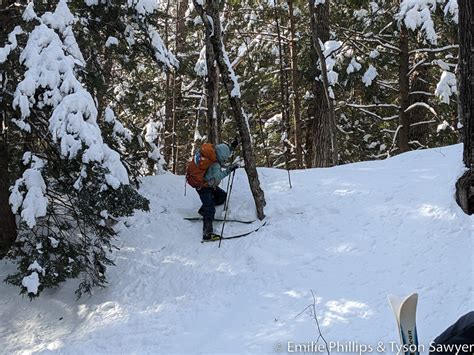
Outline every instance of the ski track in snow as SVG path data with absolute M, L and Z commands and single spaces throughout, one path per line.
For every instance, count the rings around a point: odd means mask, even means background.
M 120 225 L 119 252 L 114 255 L 117 265 L 109 270 L 109 287 L 76 301 L 74 292 L 77 282 L 72 280 L 57 290 L 46 290 L 41 298 L 32 302 L 16 295 L 18 289 L 5 284 L 0 285 L 0 333 L 1 353 L 59 352 L 66 354 L 115 353 L 224 353 L 274 353 L 275 343 L 282 343 L 285 350 L 287 341 L 308 343 L 317 339 L 314 321 L 305 313 L 296 317 L 312 300 L 310 289 L 315 292 L 317 313 L 323 334 L 328 341 L 355 341 L 361 344 L 398 341 L 395 322 L 387 300 L 387 293 L 403 296 L 415 291 L 420 293 L 417 319 L 420 342 L 427 344 L 460 316 L 473 308 L 474 267 L 472 230 L 474 219 L 463 214 L 453 198 L 455 181 L 462 172 L 461 145 L 413 152 L 383 161 L 365 162 L 332 168 L 292 172 L 293 189 L 289 189 L 286 170 L 260 168 L 259 173 L 267 199 L 267 225 L 257 233 L 245 238 L 223 242 L 220 250 L 217 243 L 200 244 L 202 223 L 182 220 L 184 207 L 191 212 L 200 206 L 197 194 L 188 187 L 187 196 L 183 196 L 183 178 L 169 174 L 145 178 L 141 191 L 151 200 L 151 213 L 138 213 Z M 236 174 L 229 214 L 234 217 L 253 217 L 253 203 L 244 172 L 241 168 Z M 226 235 L 251 229 L 252 225 L 228 223 Z M 14 267 L 2 264 L 0 278 L 4 278 Z M 220 232 L 220 223 L 215 223 L 215 230 Z

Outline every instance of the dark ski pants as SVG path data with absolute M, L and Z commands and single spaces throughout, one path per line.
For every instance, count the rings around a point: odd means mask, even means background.
M 215 213 L 215 206 L 222 205 L 226 201 L 227 193 L 219 187 L 204 187 L 195 190 L 198 192 L 202 205 L 198 212 L 202 215 L 204 220 L 213 220 Z

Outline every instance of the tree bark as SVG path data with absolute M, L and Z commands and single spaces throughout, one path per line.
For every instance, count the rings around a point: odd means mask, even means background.
M 175 70 L 173 78 L 173 105 L 172 128 L 173 134 L 171 144 L 172 142 L 172 162 L 173 160 L 172 172 L 175 174 L 180 172 L 178 169 L 179 156 L 178 141 L 178 136 L 176 129 L 181 121 L 183 120 L 183 108 L 182 79 L 181 74 Z M 180 0 L 177 4 L 176 28 L 175 43 L 175 53 L 180 60 L 182 55 L 185 49 L 186 38 L 187 34 L 185 20 L 185 15 L 188 3 L 187 0 Z
M 397 137 L 398 153 L 402 153 L 410 150 L 409 143 L 410 121 L 410 115 L 406 110 L 409 106 L 409 85 L 410 87 L 409 78 L 409 45 L 408 30 L 402 22 L 400 25 L 400 33 L 399 48 L 400 52 L 399 57 L 399 91 L 400 89 L 399 98 L 400 102 L 399 123 L 399 127 L 397 131 Z
M 311 49 L 311 56 L 314 67 L 317 68 L 319 59 L 322 82 L 316 81 L 317 74 L 312 78 L 313 100 L 311 111 L 312 118 L 311 131 L 307 133 L 313 135 L 310 140 L 312 144 L 307 163 L 311 167 L 328 167 L 333 165 L 337 165 L 338 159 L 337 134 L 336 120 L 333 102 L 329 95 L 329 83 L 327 71 L 326 61 L 320 45 L 329 39 L 329 17 L 330 1 L 326 0 L 324 4 L 319 4 L 315 6 L 315 0 L 308 0 L 309 8 L 312 46 Z
M 463 156 L 463 161 L 468 169 L 456 184 L 456 200 L 465 213 L 470 214 L 474 214 L 474 119 L 473 115 L 474 109 L 474 3 L 470 0 L 458 0 L 459 10 L 459 41 L 460 45 L 458 78 L 459 94 L 459 115 L 463 126 L 462 133 L 462 137 L 464 145 Z
M 292 81 L 293 113 L 294 135 L 296 159 L 298 168 L 303 168 L 302 140 L 302 129 L 300 108 L 301 104 L 299 85 L 300 77 L 298 67 L 298 62 L 297 58 L 298 54 L 296 39 L 295 19 L 294 16 L 293 0 L 289 0 L 288 3 L 289 18 L 290 24 L 290 53 L 291 59 Z
M 229 98 L 230 103 L 240 135 L 242 146 L 242 151 L 245 163 L 245 168 L 250 186 L 255 202 L 257 212 L 257 216 L 260 220 L 265 217 L 264 213 L 265 199 L 263 191 L 260 187 L 260 185 L 250 133 L 247 117 L 245 115 L 242 106 L 240 96 L 232 93 L 234 86 L 229 67 L 231 63 L 226 63 L 222 38 L 218 4 L 219 0 L 206 0 L 206 10 L 199 4 L 198 0 L 193 0 L 194 5 L 201 18 L 206 30 L 206 37 L 209 37 L 217 63 L 219 67 L 222 81 Z M 212 24 L 208 17 L 212 18 Z
M 167 169 L 170 169 L 173 161 L 173 146 L 172 144 L 174 132 L 173 129 L 173 101 L 172 78 L 172 74 L 168 69 L 165 74 L 166 75 L 165 88 L 165 120 L 164 145 L 165 147 L 164 152 L 164 156 L 166 163 Z M 164 31 L 165 31 L 164 41 L 166 48 L 169 48 L 169 28 L 170 0 L 167 0 L 165 15 Z
M 289 122 L 290 120 L 288 96 L 288 91 L 287 87 L 288 83 L 287 76 L 285 68 L 285 62 L 283 52 L 283 47 L 279 20 L 278 7 L 278 3 L 279 2 L 275 1 L 274 12 L 274 17 L 276 25 L 278 47 L 279 59 L 279 69 L 280 89 L 281 117 L 282 115 L 281 124 L 281 134 L 283 146 L 283 152 L 285 160 L 285 166 L 288 171 L 289 167 L 289 154 L 290 156 L 289 146 L 288 142 L 290 138 L 290 126 Z
M 421 145 L 426 146 L 430 131 L 430 123 L 416 124 L 419 122 L 427 122 L 432 114 L 423 107 L 416 107 L 409 111 L 409 121 L 411 126 L 409 130 L 409 139 L 412 141 L 418 141 Z M 410 78 L 411 83 L 408 106 L 410 106 L 415 103 L 420 102 L 426 103 L 428 100 L 428 96 L 421 93 L 422 92 L 430 92 L 430 83 L 425 79 L 429 77 L 428 66 L 421 66 L 413 72 Z M 415 55 L 414 61 L 417 62 L 427 57 L 425 54 L 423 55 Z
M 16 239 L 17 234 L 15 218 L 11 210 L 9 203 L 9 187 L 12 182 L 9 175 L 9 169 L 8 138 L 7 131 L 2 127 L 5 127 L 5 110 L 2 113 L 2 120 L 0 128 L 0 181 L 2 182 L 0 185 L 0 259 L 4 257 Z
M 9 140 L 7 126 L 7 105 L 11 108 L 11 102 L 4 95 L 7 83 L 7 75 L 6 70 L 7 62 L 0 64 L 0 77 L 2 81 L 0 83 L 0 101 L 1 105 L 0 114 L 0 260 L 4 257 L 15 241 L 17 236 L 15 217 L 12 212 L 9 203 L 9 187 L 12 182 L 9 172 L 10 159 L 9 156 Z M 3 0 L 0 4 L 0 22 L 2 25 L 0 28 L 0 47 L 3 47 L 9 32 L 14 28 L 13 17 L 13 7 L 11 12 L 7 10 L 15 2 L 11 0 L 7 1 Z
M 206 45 L 206 61 L 208 74 L 206 80 L 206 90 L 207 112 L 208 136 L 208 141 L 214 144 L 218 144 L 220 140 L 220 135 L 219 124 L 220 118 L 219 95 L 219 69 L 215 59 L 216 57 L 215 50 L 211 41 L 211 39 L 215 33 L 221 30 L 217 28 L 214 22 L 214 26 L 206 27 L 206 37 L 205 41 Z M 205 3 L 207 4 L 206 11 L 208 14 L 219 13 L 219 2 L 215 1 L 209 1 Z

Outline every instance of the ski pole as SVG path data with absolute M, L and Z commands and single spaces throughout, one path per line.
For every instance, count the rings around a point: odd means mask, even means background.
M 227 206 L 229 204 L 234 181 L 235 173 L 236 170 L 235 169 L 232 173 L 232 178 L 228 180 L 231 181 L 230 184 L 228 192 Z M 226 222 L 228 209 L 227 210 L 226 208 L 220 236 L 220 238 L 218 248 L 220 248 L 224 231 L 225 225 Z
M 231 178 L 230 175 L 227 180 L 226 197 L 225 203 L 224 206 L 224 211 L 227 211 L 229 198 L 229 190 Z

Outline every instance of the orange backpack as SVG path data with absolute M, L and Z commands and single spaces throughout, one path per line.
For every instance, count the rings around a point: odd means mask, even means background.
M 209 143 L 204 143 L 201 148 L 196 151 L 192 160 L 188 163 L 186 171 L 186 180 L 191 187 L 197 188 L 206 187 L 207 183 L 205 182 L 204 177 L 209 167 L 217 161 L 216 153 L 213 145 Z

